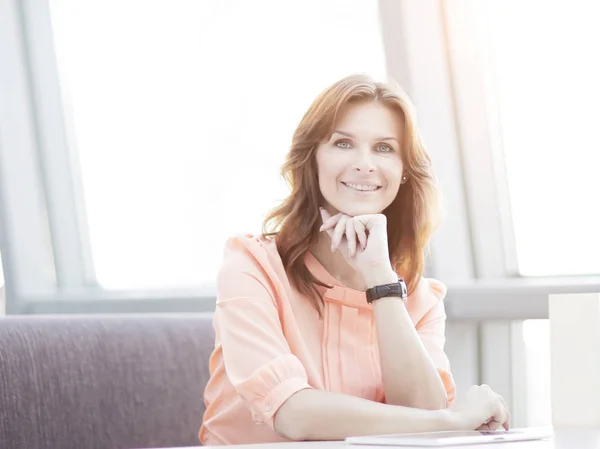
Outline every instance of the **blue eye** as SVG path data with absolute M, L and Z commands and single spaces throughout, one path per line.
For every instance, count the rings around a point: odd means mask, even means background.
M 393 148 L 388 145 L 384 144 L 380 144 L 377 148 L 377 151 L 384 153 L 392 152 L 394 151 Z
M 340 148 L 345 149 L 349 149 L 351 146 L 350 142 L 346 140 L 337 140 L 334 145 Z

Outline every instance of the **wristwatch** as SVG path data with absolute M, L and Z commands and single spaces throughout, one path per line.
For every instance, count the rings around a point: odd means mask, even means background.
M 385 284 L 376 286 L 368 289 L 366 292 L 367 301 L 369 304 L 378 299 L 385 297 L 400 297 L 406 303 L 408 296 L 408 291 L 406 283 L 403 279 L 398 279 L 397 283 Z

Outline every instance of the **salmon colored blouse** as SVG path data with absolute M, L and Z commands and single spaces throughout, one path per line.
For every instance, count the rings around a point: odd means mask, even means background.
M 210 379 L 205 390 L 206 410 L 199 437 L 203 445 L 263 443 L 287 441 L 273 430 L 274 414 L 287 399 L 300 390 L 312 388 L 351 395 L 378 402 L 385 402 L 372 306 L 366 302 L 365 293 L 342 286 L 308 251 L 305 257 L 307 268 L 320 280 L 333 288 L 320 288 L 324 298 L 323 319 L 319 317 L 308 298 L 291 286 L 274 242 L 251 236 L 233 237 L 227 243 L 222 266 L 217 278 L 217 304 L 214 316 L 215 348 L 210 359 Z M 455 386 L 444 350 L 445 311 L 443 301 L 446 290 L 444 284 L 431 279 L 423 279 L 409 296 L 406 306 L 410 316 L 445 385 L 449 403 L 454 399 Z

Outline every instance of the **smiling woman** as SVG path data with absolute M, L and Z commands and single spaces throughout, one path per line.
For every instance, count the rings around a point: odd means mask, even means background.
M 423 251 L 432 232 L 439 222 L 439 197 L 430 158 L 424 148 L 415 124 L 412 104 L 400 88 L 393 89 L 383 84 L 376 84 L 365 76 L 351 76 L 340 81 L 321 94 L 310 107 L 296 131 L 289 154 L 283 168 L 283 174 L 293 189 L 290 196 L 268 215 L 265 225 L 265 236 L 277 232 L 278 250 L 296 288 L 307 294 L 314 293 L 314 280 L 303 265 L 302 257 L 311 245 L 316 244 L 319 221 L 318 207 L 323 206 L 332 216 L 339 212 L 353 216 L 378 213 L 385 215 L 390 224 L 388 230 L 391 266 L 406 280 L 410 291 L 414 290 L 423 271 L 424 257 Z M 360 192 L 348 185 L 363 186 Z
M 422 278 L 424 249 L 438 218 L 437 191 L 430 158 L 422 145 L 408 98 L 397 86 L 377 82 L 362 74 L 343 78 L 321 93 L 309 108 L 297 128 L 282 171 L 291 188 L 291 193 L 267 218 L 264 235 L 233 237 L 228 241 L 217 282 L 217 305 L 214 317 L 216 344 L 211 360 L 211 376 L 205 391 L 206 412 L 199 437 L 204 445 L 286 441 L 342 439 L 350 435 L 509 427 L 505 402 L 487 386 L 472 387 L 463 403 L 454 404 L 455 385 L 444 349 L 445 335 L 444 285 L 439 281 Z

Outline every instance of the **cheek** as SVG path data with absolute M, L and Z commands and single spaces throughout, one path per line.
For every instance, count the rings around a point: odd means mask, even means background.
M 320 156 L 322 157 L 317 157 L 317 162 L 319 182 L 322 187 L 325 187 L 335 185 L 341 173 L 341 170 L 339 162 L 333 158 L 329 158 L 325 155 Z
M 401 180 L 403 173 L 403 165 L 401 161 L 397 161 L 395 164 L 391 164 L 385 167 L 385 176 L 390 186 L 396 188 L 401 184 Z

